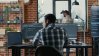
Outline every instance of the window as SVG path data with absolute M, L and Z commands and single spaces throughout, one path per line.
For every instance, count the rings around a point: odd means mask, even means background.
M 56 7 L 55 10 L 56 18 L 58 19 L 62 19 L 61 15 L 63 14 L 60 14 L 62 10 L 68 10 L 68 1 L 56 1 L 55 6 Z
M 87 11 L 86 13 L 86 0 L 77 0 L 79 3 L 79 5 L 72 5 L 72 3 L 76 0 L 71 0 L 71 10 L 72 18 L 74 19 L 74 23 L 77 23 L 80 28 L 79 30 L 81 31 L 85 29 L 83 28 L 86 27 L 86 17 L 87 19 L 86 15 Z M 77 16 L 78 16 L 78 17 L 77 18 Z
M 45 15 L 49 13 L 53 13 L 53 7 L 52 9 L 53 5 L 53 0 L 38 0 L 38 20 L 40 24 L 43 20 L 44 15 Z
M 68 1 L 64 0 L 48 0 L 50 1 L 46 0 L 38 0 L 38 22 L 41 23 L 42 22 L 44 18 L 43 19 L 44 15 L 45 15 L 49 13 L 51 13 L 55 14 L 57 19 L 62 19 L 61 16 L 60 12 L 63 10 L 68 10 Z

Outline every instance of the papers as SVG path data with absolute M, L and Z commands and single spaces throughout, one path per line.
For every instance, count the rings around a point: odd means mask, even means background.
M 5 29 L 0 29 L 0 35 L 5 35 Z

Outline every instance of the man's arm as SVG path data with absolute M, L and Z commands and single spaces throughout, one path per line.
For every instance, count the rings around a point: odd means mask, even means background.
M 65 33 L 64 36 L 64 41 L 65 41 L 64 45 L 68 45 L 68 41 L 69 43 L 68 38 L 68 34 L 65 30 L 64 32 Z
M 39 30 L 34 37 L 32 43 L 34 46 L 44 45 L 42 37 L 42 34 Z

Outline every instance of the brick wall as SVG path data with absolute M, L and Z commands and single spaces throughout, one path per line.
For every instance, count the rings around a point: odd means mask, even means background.
M 91 33 L 89 32 L 85 32 L 85 43 L 90 44 L 92 44 L 92 40 Z M 79 32 L 77 33 L 78 41 L 79 41 L 82 36 L 82 40 L 84 36 L 83 37 L 83 32 Z M 88 51 L 88 56 L 92 56 L 92 48 L 89 48 Z
M 90 21 L 91 9 L 90 11 L 91 7 L 96 0 L 88 0 L 88 20 L 87 18 L 88 25 L 88 29 L 86 30 L 90 31 Z
M 88 0 L 88 15 L 89 17 L 91 13 L 89 12 L 91 12 L 90 9 L 92 5 L 96 0 Z
M 20 7 L 21 7 L 22 11 L 21 11 L 23 14 L 20 14 L 20 13 L 16 13 L 16 12 L 10 12 L 11 13 L 5 14 L 4 11 L 6 11 L 6 10 L 4 10 L 6 8 L 5 6 L 7 6 L 10 7 L 12 4 L 9 3 L 0 3 L 0 15 L 2 13 L 3 15 L 4 22 L 2 23 L 0 22 L 0 28 L 5 28 L 8 27 L 11 28 L 12 30 L 21 30 L 21 25 L 19 23 L 18 24 L 17 23 L 13 24 L 14 23 L 6 24 L 7 20 L 10 20 L 11 21 L 11 20 L 14 20 L 16 16 L 19 16 L 20 17 L 20 15 L 21 15 L 21 17 L 22 17 L 21 19 L 23 20 L 22 18 L 25 18 L 23 17 L 24 16 L 24 12 L 23 11 L 25 11 L 23 10 L 24 9 L 23 0 L 22 0 L 21 1 L 19 0 L 19 2 L 17 4 L 20 4 Z M 6 44 L 7 45 L 7 36 L 6 35 L 0 35 L 0 56 L 7 56 L 8 54 L 7 51 L 8 51 Z M 11 50 L 9 50 L 9 56 L 11 56 Z M 16 6 L 16 4 L 14 4 L 13 6 Z M 7 18 L 6 16 L 8 16 Z M 4 10 L 4 11 L 3 10 Z M 24 53 L 24 52 L 23 53 Z
M 37 0 L 29 0 L 31 1 L 27 4 L 25 4 L 24 9 L 24 17 L 25 15 L 24 22 L 26 23 L 30 23 L 38 21 L 37 20 Z

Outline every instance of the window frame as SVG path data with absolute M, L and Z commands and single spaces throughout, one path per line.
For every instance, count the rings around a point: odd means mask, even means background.
M 56 15 L 56 11 L 55 13 L 56 9 L 55 5 L 56 7 L 55 2 L 58 1 L 68 1 L 68 9 L 71 13 L 71 0 L 53 0 L 52 5 L 53 3 L 52 11 L 53 9 L 53 14 Z M 38 14 L 38 0 L 37 1 L 37 23 L 39 23 Z

